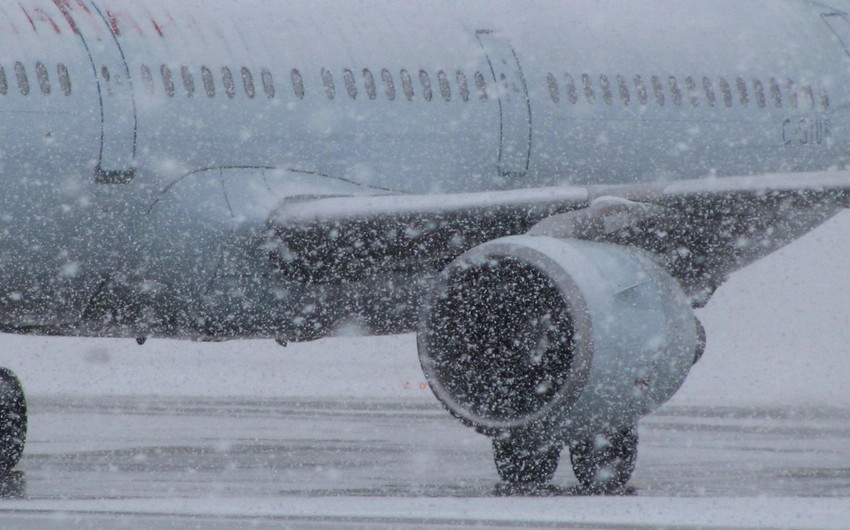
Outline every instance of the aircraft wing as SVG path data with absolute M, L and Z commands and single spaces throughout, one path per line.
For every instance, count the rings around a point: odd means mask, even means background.
M 850 172 L 827 171 L 699 179 L 642 184 L 580 187 L 569 186 L 445 195 L 395 195 L 320 197 L 294 197 L 286 200 L 270 215 L 270 227 L 275 241 L 274 254 L 284 272 L 294 278 L 321 283 L 376 275 L 391 271 L 437 271 L 466 250 L 495 238 L 524 233 L 612 242 L 640 247 L 657 255 L 699 305 L 731 272 L 770 253 L 831 217 L 849 202 Z

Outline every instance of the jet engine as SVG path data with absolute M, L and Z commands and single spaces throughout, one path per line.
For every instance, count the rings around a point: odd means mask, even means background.
M 474 248 L 454 260 L 440 275 L 423 310 L 417 339 L 421 364 L 433 392 L 455 417 L 482 433 L 493 437 L 497 466 L 506 482 L 543 482 L 552 477 L 562 446 L 576 447 L 604 436 L 635 441 L 626 475 L 631 475 L 637 443 L 635 426 L 639 418 L 660 406 L 678 390 L 703 347 L 698 323 L 679 284 L 644 251 L 619 245 L 544 236 L 523 235 L 494 240 Z M 579 479 L 589 487 L 604 479 L 577 467 L 576 460 L 600 467 L 592 458 L 577 458 L 573 449 L 573 466 Z

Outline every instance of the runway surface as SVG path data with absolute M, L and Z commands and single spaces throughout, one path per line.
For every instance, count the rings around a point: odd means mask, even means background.
M 850 519 L 850 412 L 840 408 L 784 410 L 686 407 L 666 407 L 641 423 L 640 457 L 627 498 L 582 496 L 564 455 L 550 497 L 504 497 L 492 462 L 488 439 L 462 427 L 433 402 L 250 400 L 124 397 L 35 399 L 31 404 L 31 437 L 23 464 L 3 483 L 2 528 L 229 528 L 234 526 L 316 528 L 534 528 L 550 526 L 614 528 L 676 526 L 723 528 L 739 527 L 839 528 Z

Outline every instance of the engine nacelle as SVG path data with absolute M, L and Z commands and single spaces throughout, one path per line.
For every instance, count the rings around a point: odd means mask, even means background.
M 682 384 L 701 346 L 694 314 L 677 282 L 641 250 L 603 243 L 525 235 L 494 240 L 474 248 L 453 261 L 440 276 L 424 309 L 418 336 L 419 355 L 425 375 L 436 397 L 461 421 L 487 435 L 520 430 L 563 441 L 574 435 L 612 432 L 635 423 L 670 398 Z

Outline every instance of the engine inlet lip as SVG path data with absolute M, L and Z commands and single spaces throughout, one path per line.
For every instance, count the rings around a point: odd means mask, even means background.
M 561 423 L 584 389 L 590 372 L 593 353 L 593 339 L 591 317 L 580 289 L 564 267 L 546 253 L 523 241 L 511 237 L 486 243 L 465 253 L 452 262 L 440 275 L 423 306 L 417 338 L 420 361 L 425 376 L 434 394 L 453 415 L 466 424 L 486 432 L 493 432 L 524 428 L 533 423 Z M 435 307 L 439 298 L 448 292 L 451 277 L 487 263 L 487 261 L 514 260 L 544 275 L 559 292 L 570 315 L 574 338 L 569 374 L 555 398 L 533 413 L 514 418 L 502 419 L 475 413 L 462 405 L 441 382 L 435 361 L 431 356 L 431 342 L 428 323 L 431 308 Z M 582 259 L 581 255 L 563 257 Z

